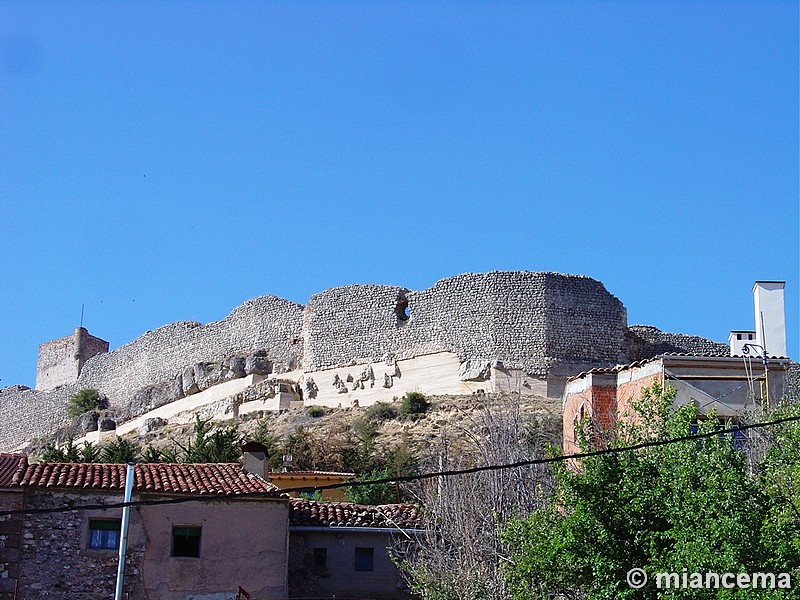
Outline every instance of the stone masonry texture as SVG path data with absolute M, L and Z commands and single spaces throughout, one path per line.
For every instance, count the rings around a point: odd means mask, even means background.
M 698 355 L 721 356 L 726 356 L 730 353 L 728 344 L 713 341 L 696 336 L 663 332 L 652 326 L 632 325 L 626 333 L 626 340 L 628 356 L 631 361 L 646 360 L 657 354 L 674 353 L 685 353 Z
M 112 598 L 116 582 L 117 553 L 113 551 L 86 551 L 86 515 L 80 511 L 66 513 L 60 512 L 41 514 L 35 519 L 28 519 L 22 529 L 18 596 L 18 600 L 46 599 L 59 600 Z M 32 493 L 25 492 L 29 495 L 26 501 L 27 509 L 46 509 L 63 507 L 67 503 L 85 504 L 119 502 L 123 500 L 122 495 L 109 496 L 104 494 Z M 133 543 L 128 546 L 125 573 L 125 586 L 123 591 L 134 597 L 142 597 L 138 579 L 144 546 Z M 119 513 L 115 512 L 104 518 L 116 517 Z M 132 520 L 138 516 L 133 511 Z M 99 511 L 96 516 L 105 516 Z
M 85 328 L 79 326 L 72 335 L 41 344 L 39 348 L 37 364 L 36 389 L 48 390 L 73 381 L 77 378 L 87 360 L 98 354 L 108 352 L 109 346 L 108 342 L 89 334 Z
M 536 377 L 566 377 L 587 369 L 651 357 L 661 352 L 719 352 L 724 345 L 692 336 L 668 334 L 643 326 L 628 329 L 625 306 L 598 281 L 588 277 L 545 272 L 498 271 L 481 274 L 467 273 L 441 280 L 428 289 L 416 291 L 395 285 L 352 285 L 334 288 L 313 295 L 305 306 L 272 296 L 257 297 L 235 308 L 227 318 L 206 325 L 185 321 L 162 326 L 111 352 L 101 352 L 86 360 L 75 380 L 49 391 L 30 390 L 19 385 L 0 389 L 0 415 L 6 425 L 0 433 L 0 449 L 12 450 L 69 422 L 64 408 L 69 397 L 82 388 L 100 389 L 120 415 L 141 412 L 135 408 L 157 405 L 160 397 L 176 399 L 203 388 L 202 380 L 243 376 L 247 372 L 264 372 L 264 364 L 252 368 L 251 362 L 265 362 L 274 373 L 300 369 L 309 373 L 324 368 L 409 358 L 442 351 L 454 352 L 462 361 L 479 359 L 500 367 L 520 369 Z
M 452 351 L 462 359 L 483 358 L 502 362 L 506 367 L 520 368 L 534 375 L 545 376 L 555 371 L 572 372 L 571 365 L 614 363 L 624 359 L 625 310 L 620 301 L 606 291 L 601 283 L 587 277 L 535 272 L 493 272 L 485 274 L 465 274 L 439 281 L 430 289 L 417 292 L 391 286 L 350 286 L 331 289 L 313 296 L 306 307 L 304 326 L 304 368 L 308 370 L 382 360 L 387 354 L 403 359 L 438 351 Z M 398 304 L 407 303 L 408 319 L 398 317 Z

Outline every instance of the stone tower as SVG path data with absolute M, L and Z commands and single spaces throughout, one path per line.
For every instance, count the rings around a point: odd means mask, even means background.
M 109 352 L 109 342 L 91 335 L 84 327 L 78 327 L 72 335 L 47 342 L 39 346 L 37 366 L 36 385 L 36 390 L 50 390 L 62 385 L 76 381 L 86 361 L 97 354 Z

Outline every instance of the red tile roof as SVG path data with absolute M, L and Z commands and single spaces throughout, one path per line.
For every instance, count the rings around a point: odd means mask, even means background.
M 134 492 L 164 494 L 235 495 L 251 493 L 265 493 L 277 491 L 277 487 L 255 475 L 244 472 L 238 464 L 219 463 L 193 464 L 150 463 L 134 465 Z M 125 484 L 126 464 L 41 463 L 28 465 L 26 469 L 18 472 L 13 481 L 14 485 L 36 488 L 62 488 L 90 490 L 106 490 L 123 491 Z
M 12 454 L 0 453 L 0 487 L 8 487 L 13 485 L 15 476 L 27 466 L 27 456 L 20 454 Z
M 422 525 L 420 509 L 416 505 L 406 504 L 394 504 L 374 506 L 363 505 L 341 502 L 312 501 L 293 498 L 290 502 L 290 526 L 329 527 L 346 527 L 420 529 Z

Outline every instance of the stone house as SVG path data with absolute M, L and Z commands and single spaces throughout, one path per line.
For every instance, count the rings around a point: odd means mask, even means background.
M 128 600 L 158 599 L 163 600 L 226 600 L 233 597 L 240 585 L 256 598 L 282 599 L 287 597 L 288 499 L 277 495 L 275 486 L 233 464 L 136 464 L 132 500 L 155 501 L 133 507 L 130 513 L 124 591 Z M 25 517 L 15 515 L 0 522 L 0 561 L 5 561 L 0 600 L 45 598 L 70 600 L 113 597 L 116 579 L 121 509 L 102 507 L 123 501 L 126 466 L 111 464 L 28 464 L 25 455 L 2 455 L 0 462 L 0 501 L 5 509 L 25 507 Z
M 379 600 L 403 600 L 411 597 L 396 566 L 391 559 L 389 549 L 397 537 L 409 538 L 420 533 L 420 516 L 418 507 L 406 504 L 370 506 L 336 502 L 319 502 L 303 500 L 291 500 L 289 516 L 289 598 L 321 598 L 340 597 Z
M 7 514 L 0 517 L 0 600 L 14 600 L 19 574 L 19 566 L 22 536 L 22 516 L 18 514 Z M 14 485 L 14 478 L 19 468 L 23 456 L 14 454 L 0 454 L 0 511 L 15 511 L 23 508 L 23 494 L 21 489 Z
M 783 396 L 787 369 L 791 361 L 785 358 L 773 357 L 764 360 L 750 356 L 703 356 L 680 354 L 663 354 L 651 359 L 609 368 L 592 369 L 568 380 L 563 397 L 563 449 L 565 454 L 580 452 L 578 434 L 580 422 L 588 421 L 599 442 L 606 436 L 613 435 L 619 421 L 632 419 L 630 402 L 641 397 L 642 389 L 657 382 L 663 387 L 669 385 L 676 389 L 675 406 L 693 402 L 701 415 L 706 415 L 714 409 L 718 418 L 736 422 L 749 410 L 759 406 L 772 406 Z
M 317 502 L 290 498 L 269 482 L 246 468 L 254 456 L 245 451 L 245 469 L 235 464 L 139 464 L 134 467 L 133 501 L 143 501 L 130 510 L 123 596 L 127 600 L 232 600 L 241 586 L 255 600 L 275 600 L 332 596 L 381 600 L 405 599 L 407 595 L 387 549 L 395 536 L 410 536 L 419 531 L 419 509 L 410 505 L 363 506 L 339 502 Z M 126 464 L 31 463 L 22 454 L 0 454 L 0 514 L 0 562 L 0 600 L 114 598 L 123 509 L 113 506 L 124 501 Z

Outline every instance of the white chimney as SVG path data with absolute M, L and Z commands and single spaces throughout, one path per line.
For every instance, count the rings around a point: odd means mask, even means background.
M 730 356 L 741 356 L 748 353 L 743 351 L 746 344 L 755 344 L 755 331 L 732 330 L 729 335 Z
M 784 294 L 785 281 L 756 281 L 753 290 L 754 295 L 756 344 L 763 348 L 768 356 L 786 357 L 786 340 Z

